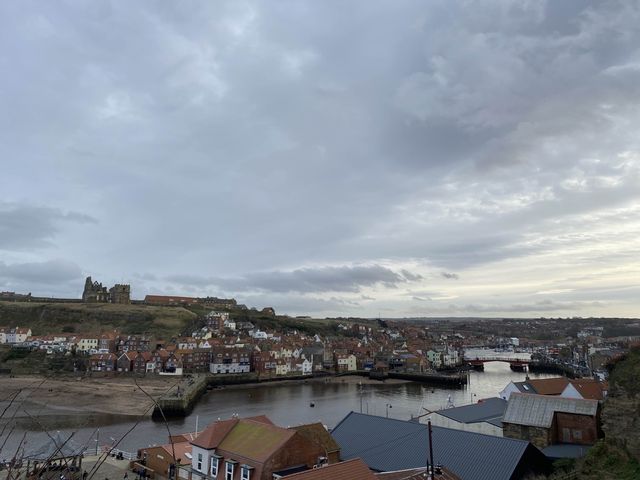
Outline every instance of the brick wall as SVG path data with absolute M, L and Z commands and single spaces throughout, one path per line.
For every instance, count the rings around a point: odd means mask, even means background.
M 504 437 L 520 439 L 529 441 L 537 447 L 541 449 L 546 447 L 552 444 L 552 429 L 515 424 L 503 423 L 503 433 Z
M 595 443 L 598 439 L 597 422 L 594 417 L 583 415 L 578 415 L 558 412 L 555 416 L 554 428 L 553 443 L 569 443 L 591 445 Z

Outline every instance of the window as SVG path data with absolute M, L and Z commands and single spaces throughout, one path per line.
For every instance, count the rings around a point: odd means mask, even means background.
M 202 471 L 202 465 L 203 457 L 202 453 L 198 453 L 197 458 L 197 469 L 198 471 Z
M 247 465 L 242 465 L 241 472 L 241 480 L 250 480 L 250 474 L 253 467 L 251 467 Z
M 216 477 L 218 472 L 219 459 L 216 457 L 211 457 L 211 462 L 210 473 L 212 477 Z
M 233 480 L 234 468 L 234 463 L 230 462 L 226 462 L 226 467 L 225 480 Z

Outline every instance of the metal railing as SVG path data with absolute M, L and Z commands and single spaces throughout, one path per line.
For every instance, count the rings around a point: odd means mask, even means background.
M 133 453 L 122 450 L 105 445 L 101 449 L 103 453 L 109 453 L 109 455 L 113 457 L 120 458 L 131 461 L 132 460 L 136 460 L 138 457 L 136 453 Z

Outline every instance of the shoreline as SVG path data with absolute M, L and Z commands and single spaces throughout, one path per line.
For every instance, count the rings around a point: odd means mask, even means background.
M 310 377 L 303 379 L 286 379 L 236 384 L 223 385 L 209 390 L 209 392 L 219 389 L 251 389 L 267 387 L 287 386 L 289 385 L 314 383 L 337 384 L 351 384 L 374 385 L 386 385 L 412 383 L 410 380 L 390 379 L 381 380 L 371 379 L 367 377 L 361 377 L 356 375 L 342 376 Z
M 64 417 L 77 416 L 88 418 L 108 417 L 128 419 L 152 415 L 154 402 L 137 387 L 133 377 L 83 377 L 67 376 L 52 378 L 39 375 L 21 375 L 16 377 L 0 376 L 0 390 L 3 394 L 0 403 L 0 411 L 8 407 L 3 419 L 29 419 L 30 416 L 40 418 L 56 416 Z M 224 385 L 219 389 L 252 389 L 312 383 L 339 384 L 390 385 L 409 383 L 411 381 L 395 379 L 377 380 L 354 375 L 342 376 L 312 377 L 302 379 L 291 379 Z M 135 379 L 144 390 L 156 400 L 179 383 L 176 378 L 156 377 L 136 377 Z M 216 391 L 215 387 L 207 393 Z M 184 376 L 179 382 L 185 381 Z

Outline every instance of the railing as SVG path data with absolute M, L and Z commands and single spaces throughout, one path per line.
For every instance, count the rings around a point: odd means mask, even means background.
M 466 358 L 465 356 L 464 361 L 467 362 L 486 362 L 497 361 L 513 363 L 531 363 L 531 359 L 519 358 L 509 358 L 503 357 L 485 356 L 487 357 Z
M 109 453 L 111 456 L 128 460 L 134 460 L 138 458 L 137 454 L 129 452 L 115 448 L 111 448 L 107 445 L 102 447 L 102 453 Z

